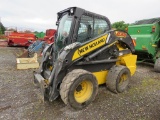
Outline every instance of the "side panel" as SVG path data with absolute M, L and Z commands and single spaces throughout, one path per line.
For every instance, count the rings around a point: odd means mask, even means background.
M 136 69 L 136 67 L 137 55 L 127 54 L 122 56 L 121 55 L 118 59 L 120 60 L 115 63 L 118 65 L 123 65 L 127 67 L 128 67 L 129 71 L 130 69 L 131 75 L 131 76 L 135 73 Z
M 97 49 L 98 48 L 99 48 L 106 44 L 106 40 L 108 36 L 108 34 L 107 34 L 103 36 L 94 40 L 93 41 L 86 44 L 76 50 L 73 55 L 72 60 L 72 61 L 77 59 L 80 58 L 80 57 L 85 55 Z
M 95 72 L 92 73 L 95 75 L 95 76 L 97 80 L 99 85 L 102 84 L 106 83 L 107 73 L 108 75 L 108 70 L 105 71 Z

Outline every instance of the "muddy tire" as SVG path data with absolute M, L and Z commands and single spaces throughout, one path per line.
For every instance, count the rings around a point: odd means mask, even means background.
M 115 93 L 120 93 L 126 90 L 128 86 L 130 79 L 131 75 L 129 69 L 127 67 L 120 65 L 116 66 L 114 66 L 110 69 L 106 79 L 106 85 L 109 90 Z
M 154 69 L 156 72 L 160 72 L 160 58 L 158 58 L 155 63 L 154 65 Z
M 60 86 L 60 94 L 61 98 L 66 105 L 78 110 L 81 109 L 82 109 L 89 105 L 95 98 L 98 92 L 98 84 L 95 76 L 91 73 L 85 70 L 79 69 L 75 69 L 67 74 L 64 78 Z

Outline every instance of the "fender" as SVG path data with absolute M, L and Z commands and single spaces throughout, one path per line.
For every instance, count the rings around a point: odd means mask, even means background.
M 125 44 L 127 48 L 129 48 L 133 54 L 135 52 L 135 48 L 133 43 L 132 40 L 131 36 L 126 32 L 122 30 L 111 30 L 110 32 L 109 30 L 109 35 L 110 37 L 107 44 L 110 44 L 116 40 L 117 40 Z

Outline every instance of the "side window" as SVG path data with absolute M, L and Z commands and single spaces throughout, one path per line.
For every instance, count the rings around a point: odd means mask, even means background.
M 77 41 L 82 43 L 86 41 L 87 41 L 92 38 L 93 32 L 93 18 L 88 16 L 83 15 L 81 18 L 81 20 L 78 32 L 78 36 Z
M 80 27 L 78 31 L 78 34 L 85 33 L 86 33 L 87 29 L 87 27 L 84 23 L 80 23 Z
M 63 32 L 64 36 L 67 36 L 69 33 L 71 25 L 71 21 L 67 20 L 69 21 L 65 21 L 64 25 L 63 29 L 64 27 Z
M 109 30 L 109 27 L 106 21 L 101 19 L 95 19 L 94 30 L 94 37 L 98 36 L 104 33 Z

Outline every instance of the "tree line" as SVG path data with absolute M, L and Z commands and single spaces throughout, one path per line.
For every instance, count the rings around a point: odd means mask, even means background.
M 3 34 L 4 34 L 5 30 L 6 30 L 1 21 L 0 23 L 0 35 Z
M 126 31 L 126 29 L 129 25 L 130 24 L 123 22 L 125 21 L 120 21 L 118 22 L 114 22 L 112 25 L 112 29 L 122 30 Z
M 122 30 L 126 30 L 126 29 L 129 25 L 130 24 L 123 22 L 125 21 L 117 21 L 119 22 L 114 22 L 112 25 L 112 29 Z M 6 30 L 2 23 L 0 21 L 0 34 L 4 34 L 5 30 Z M 31 32 L 27 30 L 24 32 L 29 33 Z

